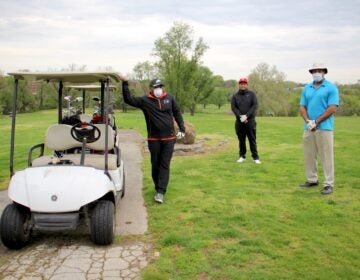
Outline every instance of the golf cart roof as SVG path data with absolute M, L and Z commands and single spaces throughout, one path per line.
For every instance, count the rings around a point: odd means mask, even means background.
M 7 73 L 12 76 L 16 79 L 23 80 L 23 79 L 30 80 L 40 81 L 41 80 L 45 81 L 58 82 L 77 84 L 81 83 L 86 84 L 99 82 L 108 79 L 110 80 L 110 84 L 117 84 L 121 81 L 120 77 L 117 73 L 108 71 L 102 72 L 19 72 Z
M 99 91 L 101 88 L 102 87 L 98 84 L 86 84 L 82 85 L 66 85 L 65 87 L 69 89 L 79 90 L 94 91 Z M 110 90 L 115 90 L 116 88 L 116 86 L 115 85 L 111 85 L 109 86 Z

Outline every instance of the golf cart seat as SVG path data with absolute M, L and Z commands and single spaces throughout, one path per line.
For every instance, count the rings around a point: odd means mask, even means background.
M 80 165 L 81 157 L 81 148 L 82 144 L 71 137 L 71 130 L 72 126 L 64 124 L 57 124 L 49 127 L 46 133 L 45 142 L 45 146 L 49 149 L 54 151 L 64 151 L 60 159 L 53 155 L 43 155 L 35 159 L 31 162 L 31 166 L 37 167 L 38 166 L 42 166 L 64 164 Z M 105 123 L 96 125 L 99 129 L 101 134 L 99 139 L 92 143 L 87 143 L 86 146 L 87 151 L 85 157 L 84 166 L 89 166 L 100 169 L 105 169 L 105 158 L 104 154 L 105 148 Z M 114 153 L 115 149 L 115 136 L 114 131 L 109 125 L 108 132 L 108 170 L 114 170 L 119 166 L 118 153 Z M 75 148 L 78 148 L 78 153 L 68 152 Z
M 51 125 L 47 130 L 45 140 L 45 144 L 48 149 L 56 151 L 62 151 L 71 149 L 76 148 L 81 148 L 82 144 L 71 137 L 71 131 L 72 125 L 62 124 Z
M 100 131 L 101 135 L 99 139 L 97 141 L 90 143 L 86 144 L 86 147 L 96 151 L 104 151 L 105 149 L 105 140 L 106 124 L 94 124 Z M 108 149 L 111 150 L 114 148 L 115 142 L 115 132 L 111 126 L 109 124 L 108 129 Z
M 87 123 L 91 122 L 92 118 L 93 117 L 87 114 L 80 114 L 79 117 L 82 122 L 89 122 Z

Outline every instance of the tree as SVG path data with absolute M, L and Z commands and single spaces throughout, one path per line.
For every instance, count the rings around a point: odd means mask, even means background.
M 17 103 L 17 108 L 18 112 L 22 113 L 29 112 L 35 110 L 36 104 L 34 95 L 32 95 L 28 86 L 28 82 L 25 80 L 26 81 L 19 80 L 18 88 Z
M 210 69 L 206 67 L 200 66 L 193 74 L 192 84 L 188 85 L 189 89 L 192 93 L 187 95 L 187 101 L 190 111 L 190 115 L 195 115 L 196 105 L 202 102 L 208 98 L 212 94 L 214 90 L 214 84 L 215 80 Z
M 6 77 L 2 75 L 0 75 L 0 102 L 1 106 L 0 108 L 1 112 L 0 113 L 3 114 L 8 114 L 11 112 L 12 108 L 12 98 L 11 89 L 12 81 L 11 77 Z
M 206 104 L 208 103 L 217 105 L 219 109 L 223 104 L 225 104 L 227 100 L 227 90 L 225 87 L 224 89 L 225 83 L 222 76 L 218 75 L 214 76 L 213 77 L 213 89 L 209 97 L 205 99 L 202 103 L 204 104 L 204 109 Z
M 35 97 L 30 92 L 27 81 L 19 80 L 17 96 L 17 111 L 21 113 L 32 111 L 36 109 L 36 104 Z M 9 114 L 12 109 L 13 96 L 14 86 L 14 80 L 12 76 L 8 77 L 0 77 L 0 94 L 1 114 Z
M 173 93 L 181 108 L 183 110 L 188 96 L 192 94 L 192 90 L 194 90 L 194 78 L 195 74 L 199 68 L 201 62 L 201 58 L 208 47 L 200 37 L 194 45 L 193 34 L 193 30 L 190 25 L 183 23 L 175 23 L 173 27 L 162 37 L 155 41 L 154 54 L 159 60 L 156 65 L 159 71 L 159 74 L 164 80 L 168 89 Z
M 35 96 L 36 101 L 40 110 L 47 109 L 52 109 L 57 108 L 57 90 L 56 86 L 52 83 L 49 83 L 44 81 L 40 81 L 38 87 L 38 91 L 36 95 Z
M 69 64 L 67 67 L 61 69 L 61 71 L 66 72 L 83 72 L 85 71 L 87 66 L 85 65 L 78 65 L 74 63 Z
M 336 113 L 338 115 L 356 116 L 360 115 L 360 85 L 358 84 L 354 84 L 352 85 L 340 85 L 338 86 L 340 94 L 340 105 Z
M 256 93 L 259 101 L 258 112 L 259 115 L 277 115 L 288 116 L 290 111 L 291 107 L 289 99 L 289 92 L 287 89 L 285 82 L 285 73 L 279 72 L 275 66 L 271 67 L 265 63 L 260 63 L 252 72 L 249 76 L 249 88 L 254 90 Z
M 134 78 L 137 80 L 142 81 L 146 80 L 149 81 L 157 76 L 157 72 L 156 68 L 154 64 L 148 61 L 144 61 L 146 62 L 140 62 L 135 65 L 133 69 L 134 74 Z
M 134 79 L 141 83 L 140 84 L 140 85 L 144 92 L 148 91 L 148 84 L 150 80 L 158 76 L 157 70 L 155 65 L 148 61 L 146 61 L 141 63 L 137 63 L 133 69 L 134 77 Z
M 218 108 L 219 109 L 225 104 L 228 102 L 229 95 L 229 91 L 227 88 L 221 87 L 216 87 L 210 98 L 212 104 L 216 105 Z

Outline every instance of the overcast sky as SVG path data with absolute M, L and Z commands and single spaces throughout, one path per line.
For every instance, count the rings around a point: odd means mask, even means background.
M 288 81 L 307 82 L 311 80 L 308 70 L 313 62 L 325 62 L 329 71 L 327 79 L 341 83 L 356 83 L 360 78 L 360 0 L 354 0 L 246 0 L 162 0 L 158 1 L 134 0 L 59 0 L 55 1 L 33 0 L 0 0 L 0 70 L 5 73 L 22 69 L 45 71 L 51 69 L 66 68 L 69 64 L 86 65 L 88 70 L 97 70 L 109 66 L 125 74 L 130 73 L 137 62 L 155 61 L 155 57 L 151 56 L 155 40 L 164 35 L 173 25 L 176 20 L 192 25 L 195 39 L 202 37 L 209 48 L 203 59 L 203 64 L 211 69 L 214 74 L 221 75 L 226 79 L 237 79 L 242 76 L 246 76 L 260 63 L 264 62 L 284 73 Z

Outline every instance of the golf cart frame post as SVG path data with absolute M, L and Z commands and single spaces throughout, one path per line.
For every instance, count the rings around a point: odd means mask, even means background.
M 64 86 L 64 82 L 89 83 L 96 83 L 100 82 L 101 94 L 101 116 L 108 116 L 108 105 L 110 98 L 110 81 L 114 84 L 119 84 L 121 80 L 117 74 L 113 72 L 64 72 L 52 73 L 30 72 L 16 72 L 8 74 L 14 77 L 14 90 L 12 112 L 11 138 L 10 145 L 10 177 L 14 176 L 14 161 L 15 139 L 15 130 L 17 106 L 16 106 L 19 87 L 18 88 L 19 80 L 26 80 L 24 79 L 52 82 L 59 82 L 58 95 L 58 123 L 62 124 L 62 99 Z M 108 117 L 105 117 L 105 173 L 109 177 L 108 168 L 108 126 L 109 122 Z M 83 100 L 83 108 L 86 106 Z M 85 89 L 83 92 L 83 97 L 85 94 Z M 43 146 L 42 151 L 43 153 Z
M 63 85 L 62 81 L 59 81 L 58 98 L 58 123 L 60 124 L 62 120 L 62 110 L 59 109 L 62 107 L 62 97 L 63 89 Z M 47 82 L 49 82 L 48 80 Z
M 13 170 L 14 152 L 14 146 L 15 134 L 16 114 L 16 103 L 18 91 L 18 79 L 15 79 L 14 82 L 14 91 L 12 108 L 12 112 L 11 114 L 12 118 L 11 133 L 10 152 L 10 176 L 11 178 L 14 174 Z

